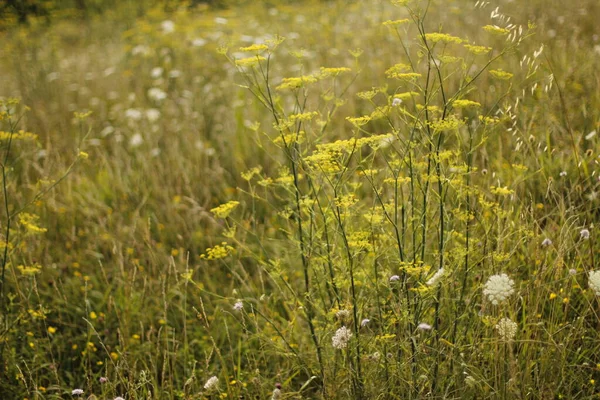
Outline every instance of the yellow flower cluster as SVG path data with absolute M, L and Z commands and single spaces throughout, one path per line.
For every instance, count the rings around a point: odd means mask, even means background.
M 0 131 L 0 140 L 10 140 L 8 139 L 17 140 L 36 140 L 38 136 L 37 135 L 23 130 L 20 130 L 16 132 L 12 132 Z
M 481 55 L 489 53 L 492 49 L 491 47 L 481 46 L 476 45 L 464 44 L 464 46 L 467 50 L 473 54 L 477 55 Z
M 32 214 L 26 213 L 19 214 L 19 223 L 26 228 L 28 232 L 37 233 L 43 233 L 47 231 L 47 228 L 42 228 L 37 225 L 37 221 L 39 220 L 39 216 Z
M 487 25 L 482 28 L 487 32 L 499 35 L 505 35 L 509 33 L 510 32 L 508 29 L 502 28 L 498 26 L 494 25 Z
M 479 103 L 474 101 L 463 99 L 459 99 L 461 100 L 455 100 L 452 104 L 454 108 L 474 108 L 479 107 L 482 105 Z
M 351 69 L 346 67 L 331 68 L 321 67 L 320 70 L 320 74 L 322 78 L 327 77 L 335 77 L 343 73 L 346 73 L 351 71 Z
M 297 89 L 311 83 L 317 82 L 317 78 L 311 75 L 295 77 L 283 78 L 282 83 L 275 88 L 278 90 L 290 90 Z
M 437 33 L 429 33 L 425 34 L 425 37 L 426 41 L 434 43 L 434 44 L 439 42 L 446 43 L 455 43 L 459 44 L 463 42 L 463 40 L 457 37 L 447 34 L 443 33 L 439 33 L 435 32 Z
M 227 242 L 223 242 L 219 245 L 215 245 L 214 247 L 206 249 L 206 253 L 200 255 L 200 259 L 213 260 L 222 259 L 226 257 L 234 251 L 234 248 L 226 243 Z
M 437 132 L 457 130 L 464 125 L 464 121 L 460 120 L 453 116 L 443 119 L 436 120 L 429 123 L 429 125 L 433 130 Z
M 226 218 L 240 203 L 237 201 L 230 201 L 228 202 L 220 205 L 210 210 L 217 218 Z
M 513 76 L 513 74 L 502 70 L 490 70 L 489 72 L 494 78 L 502 80 L 508 80 L 512 78 Z
M 385 26 L 396 26 L 410 22 L 410 20 L 408 19 L 402 19 L 398 20 L 388 20 L 382 23 Z
M 254 56 L 235 60 L 235 65 L 239 67 L 246 67 L 253 66 L 257 64 L 262 61 L 266 61 L 266 58 L 261 56 L 256 55 L 258 56 Z
M 268 49 L 268 46 L 264 44 L 252 44 L 254 45 L 239 48 L 240 51 L 245 52 L 261 52 Z

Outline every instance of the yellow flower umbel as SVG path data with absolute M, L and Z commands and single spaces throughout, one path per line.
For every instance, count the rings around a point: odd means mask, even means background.
M 214 247 L 206 249 L 206 253 L 201 255 L 200 258 L 208 260 L 213 260 L 222 259 L 226 257 L 234 251 L 233 247 L 228 245 L 226 242 L 223 242 L 219 245 L 215 245 Z
M 228 202 L 220 205 L 210 210 L 217 218 L 226 218 L 240 203 L 237 201 L 230 201 Z

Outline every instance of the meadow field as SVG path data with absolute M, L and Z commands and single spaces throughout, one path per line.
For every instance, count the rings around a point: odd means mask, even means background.
M 436 0 L 224 1 L 217 4 L 153 0 L 90 2 L 37 2 L 44 9 L 23 17 L 16 2 L 5 2 L 0 14 L 0 400 L 78 399 L 117 400 L 190 399 L 600 399 L 600 183 L 600 4 L 595 0 Z

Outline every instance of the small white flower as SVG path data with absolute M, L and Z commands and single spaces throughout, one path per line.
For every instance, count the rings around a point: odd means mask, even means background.
M 431 330 L 432 328 L 432 326 L 426 323 L 420 323 L 417 327 L 417 329 L 422 330 Z
M 215 376 L 213 376 L 207 380 L 204 386 L 204 389 L 208 391 L 215 389 L 218 385 L 219 379 Z
M 592 289 L 597 296 L 600 296 L 600 270 L 594 270 L 596 271 L 591 271 L 589 272 L 588 281 L 590 289 Z
M 351 331 L 347 327 L 343 326 L 337 330 L 335 334 L 332 338 L 332 346 L 337 349 L 345 349 L 347 346 L 350 339 L 353 335 Z
M 343 320 L 348 318 L 350 315 L 350 314 L 349 310 L 340 310 L 336 312 L 336 316 L 339 320 Z
M 366 318 L 361 321 L 361 327 L 365 327 L 366 326 L 370 323 L 370 319 Z
M 436 286 L 440 281 L 444 274 L 444 268 L 440 268 L 430 279 L 426 282 L 427 286 Z
M 567 172 L 565 171 L 561 171 L 559 175 L 560 177 L 564 177 L 567 176 Z
M 161 23 L 161 27 L 164 33 L 167 34 L 171 33 L 175 31 L 175 24 L 173 21 L 169 20 L 166 20 Z
M 504 272 L 503 274 L 491 276 L 486 283 L 484 288 L 483 293 L 488 299 L 492 304 L 496 305 L 504 301 L 511 295 L 514 293 L 514 281 L 508 277 Z
M 148 97 L 153 100 L 159 102 L 167 98 L 167 93 L 162 90 L 159 88 L 150 88 L 148 91 Z
M 145 112 L 147 120 L 151 123 L 153 123 L 157 121 L 160 117 L 161 115 L 160 111 L 154 108 L 150 108 L 152 109 L 147 109 Z
M 125 112 L 125 117 L 130 120 L 137 121 L 139 121 L 142 117 L 142 113 L 140 110 L 133 108 L 129 109 L 128 108 Z
M 570 269 L 569 271 L 569 275 L 574 276 L 577 274 L 577 270 L 575 269 Z
M 81 389 L 73 389 L 72 391 L 72 395 L 74 396 L 78 396 L 83 394 L 85 392 Z
M 157 79 L 161 77 L 164 71 L 165 70 L 161 67 L 154 67 L 151 71 L 151 76 L 153 79 Z
M 134 148 L 137 147 L 138 147 L 145 141 L 140 133 L 136 133 L 130 138 L 129 145 Z
M 281 397 L 282 396 L 281 391 L 279 388 L 275 388 L 277 389 L 274 389 L 271 399 L 272 400 L 279 400 Z
M 495 327 L 497 330 L 502 340 L 509 341 L 513 340 L 516 335 L 518 326 L 515 322 L 508 318 L 502 318 Z
M 401 278 L 397 275 L 392 275 L 389 279 L 390 283 L 399 281 L 400 279 Z
M 546 247 L 552 245 L 552 240 L 548 238 L 546 238 L 542 241 L 541 245 L 544 247 Z
M 580 239 L 585 240 L 589 239 L 590 235 L 590 234 L 589 230 L 584 228 L 580 232 Z
M 238 311 L 238 312 L 242 310 L 244 306 L 242 301 L 239 300 L 234 304 L 233 309 L 234 311 Z
M 195 47 L 200 47 L 204 46 L 207 42 L 205 39 L 199 38 L 197 38 L 192 41 L 192 45 Z
M 392 102 L 392 106 L 395 107 L 399 106 L 403 103 L 402 99 L 398 98 L 394 98 Z
M 119 396 L 115 398 L 113 399 L 115 400 L 125 400 L 123 397 Z

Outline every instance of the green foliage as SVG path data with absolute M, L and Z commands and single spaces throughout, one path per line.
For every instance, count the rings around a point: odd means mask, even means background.
M 597 58 L 590 57 L 593 20 L 566 12 L 561 4 L 542 1 L 496 9 L 485 2 L 422 0 L 367 2 L 263 2 L 219 9 L 175 2 L 85 2 L 89 17 L 84 24 L 68 13 L 80 3 L 30 3 L 46 7 L 49 17 L 27 18 L 28 24 L 6 23 L 0 57 L 0 146 L 4 189 L 0 226 L 2 263 L 0 337 L 0 392 L 6 398 L 48 399 L 69 398 L 75 388 L 97 398 L 156 399 L 279 398 L 590 398 L 596 395 L 599 371 L 598 298 L 600 287 L 596 220 L 598 216 L 597 136 L 600 102 Z M 538 15 L 536 22 L 522 20 L 522 15 Z M 560 28 L 577 25 L 577 32 Z

